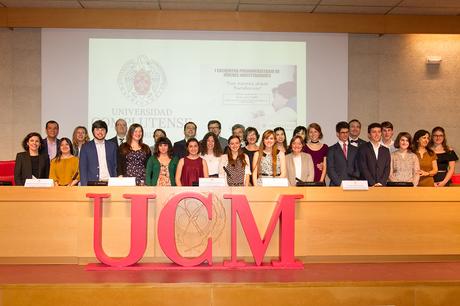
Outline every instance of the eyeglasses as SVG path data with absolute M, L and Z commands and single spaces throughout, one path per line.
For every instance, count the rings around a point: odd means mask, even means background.
M 444 135 L 442 134 L 433 134 L 433 137 L 444 137 Z

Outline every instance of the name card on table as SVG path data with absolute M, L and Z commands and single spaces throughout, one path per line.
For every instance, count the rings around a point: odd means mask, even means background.
M 213 177 L 211 178 L 199 178 L 199 187 L 225 187 L 227 186 L 225 178 L 219 178 Z
M 343 190 L 367 190 L 369 189 L 368 182 L 365 180 L 343 180 L 341 184 Z
M 47 188 L 54 187 L 54 183 L 53 179 L 26 179 L 24 187 L 31 188 Z
M 136 178 L 134 177 L 110 177 L 108 181 L 108 186 L 116 186 L 120 187 L 121 186 L 123 187 L 136 186 Z
M 261 182 L 261 186 L 266 187 L 288 187 L 289 185 L 288 179 L 287 178 L 283 178 L 264 177 L 260 178 Z

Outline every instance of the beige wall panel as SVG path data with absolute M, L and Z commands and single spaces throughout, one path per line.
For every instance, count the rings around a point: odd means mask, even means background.
M 13 139 L 15 138 L 12 132 L 13 113 L 12 104 L 13 106 L 12 77 L 13 62 L 12 41 L 12 32 L 8 29 L 0 29 L 0 93 L 1 91 L 0 100 L 0 120 L 1 124 L 0 126 L 2 133 L 0 133 L 0 141 L 1 145 L 0 154 L 0 160 L 9 160 L 14 158 L 13 154 L 12 145 Z
M 458 98 L 460 94 L 460 61 L 457 55 L 460 51 L 460 36 L 456 35 L 385 35 L 378 37 L 367 35 L 350 35 L 349 46 L 349 92 L 349 118 L 358 117 L 365 123 L 388 120 L 394 124 L 396 134 L 401 131 L 407 131 L 413 134 L 418 129 L 426 129 L 430 131 L 434 126 L 439 125 L 446 129 L 449 144 L 456 150 L 460 145 L 460 141 L 458 113 L 460 112 L 460 102 Z M 442 63 L 438 66 L 425 65 L 426 56 L 442 56 Z M 369 76 L 372 80 L 377 70 L 378 78 L 374 85 L 363 81 L 363 76 Z M 367 45 L 379 46 L 377 50 L 370 47 L 366 48 Z M 379 93 L 376 99 L 374 89 Z M 370 100 L 366 105 L 365 100 Z M 378 104 L 374 103 L 377 98 Z
M 2 93 L 0 97 L 0 105 L 2 110 L 0 113 L 0 122 L 5 125 L 2 129 L 0 140 L 2 144 L 0 151 L 0 160 L 10 160 L 15 158 L 17 152 L 22 151 L 20 144 L 23 138 L 28 132 L 35 131 L 41 132 L 40 128 L 41 100 L 41 35 L 40 30 L 22 29 L 11 30 L 7 29 L 0 29 L 0 71 L 0 89 Z
M 379 46 L 378 36 L 374 35 L 349 35 L 349 88 L 348 119 L 350 120 L 356 118 L 360 120 L 364 129 L 370 122 L 378 120 L 379 98 L 379 69 L 380 65 L 378 60 Z M 361 138 L 367 140 L 367 133 L 363 128 Z

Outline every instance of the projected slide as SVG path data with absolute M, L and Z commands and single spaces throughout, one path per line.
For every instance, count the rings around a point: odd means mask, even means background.
M 218 119 L 223 123 L 222 136 L 229 137 L 232 124 L 240 123 L 246 126 L 254 126 L 261 131 L 279 126 L 285 127 L 287 131 L 292 131 L 298 123 L 305 121 L 306 108 L 306 42 L 268 41 L 191 40 L 131 39 L 110 39 L 92 38 L 89 42 L 88 83 L 88 124 L 98 119 L 106 120 L 111 127 L 117 118 L 125 118 L 129 124 L 137 122 L 143 125 L 145 133 L 150 136 L 154 129 L 163 128 L 171 139 L 178 140 L 183 138 L 183 125 L 188 121 L 195 121 L 199 127 L 201 138 L 208 120 Z M 146 143 L 151 142 L 151 137 L 146 137 Z

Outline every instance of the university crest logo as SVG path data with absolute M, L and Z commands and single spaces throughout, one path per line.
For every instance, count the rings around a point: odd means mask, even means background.
M 143 107 L 148 105 L 157 100 L 161 95 L 167 85 L 167 80 L 163 68 L 158 63 L 144 55 L 142 55 L 137 58 L 127 61 L 121 68 L 118 77 L 118 85 L 123 95 L 139 107 Z

